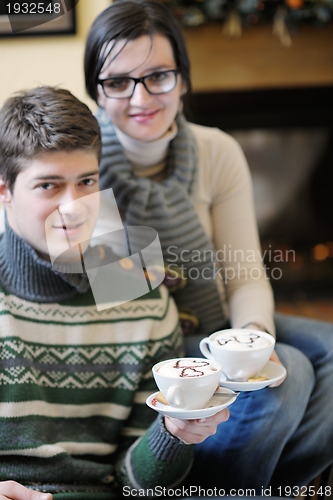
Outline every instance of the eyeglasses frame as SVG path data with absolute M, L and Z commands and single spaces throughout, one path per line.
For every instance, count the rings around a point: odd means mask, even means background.
M 148 93 L 152 95 L 161 95 L 173 91 L 177 84 L 177 78 L 179 73 L 179 69 L 174 69 L 176 70 L 157 71 L 145 76 L 139 78 L 129 77 L 115 77 L 103 79 L 98 79 L 96 84 L 100 84 L 103 90 L 104 95 L 108 98 L 115 99 L 130 99 L 133 95 L 135 91 L 136 87 L 138 83 L 142 83 Z M 154 93 L 149 90 L 146 85 L 145 80 L 146 79 L 157 73 L 167 73 L 170 72 L 174 73 L 175 77 L 175 84 L 173 88 L 165 92 Z M 134 81 L 134 85 L 133 90 L 131 95 L 126 97 L 111 97 L 106 94 L 104 87 L 104 82 L 111 80 L 123 79 L 121 78 L 127 78 Z

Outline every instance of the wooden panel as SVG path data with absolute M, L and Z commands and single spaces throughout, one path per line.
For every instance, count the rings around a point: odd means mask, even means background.
M 276 310 L 281 313 L 301 316 L 333 323 L 333 299 L 314 300 L 310 300 L 305 298 L 292 298 L 287 301 L 277 301 Z
M 320 30 L 312 26 L 304 26 L 296 33 L 292 35 L 292 45 L 288 48 L 284 47 L 277 38 L 272 35 L 272 25 L 249 27 L 245 28 L 241 37 L 234 39 L 228 39 L 221 33 L 221 25 L 215 24 L 209 24 L 196 28 L 184 30 L 185 37 L 192 65 L 193 90 L 197 92 L 233 90 L 249 90 L 253 89 L 329 85 L 333 85 L 333 26 L 329 25 L 325 29 Z

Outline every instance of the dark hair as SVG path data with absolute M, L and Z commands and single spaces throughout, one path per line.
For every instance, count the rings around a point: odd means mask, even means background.
M 27 160 L 31 160 L 46 152 L 59 151 L 87 150 L 94 152 L 99 160 L 101 153 L 101 137 L 98 123 L 88 107 L 71 94 L 68 90 L 53 87 L 43 86 L 33 89 L 20 92 L 7 99 L 0 111 L 0 175 L 8 188 L 12 191 L 18 174 L 23 169 Z
M 117 0 L 97 17 L 88 34 L 86 45 L 84 64 L 86 87 L 88 94 L 97 103 L 97 82 L 104 63 L 110 52 L 109 43 L 113 41 L 125 40 L 129 41 L 134 40 L 144 35 L 148 35 L 152 38 L 156 33 L 166 36 L 171 44 L 175 60 L 183 80 L 189 90 L 191 85 L 190 74 L 190 65 L 186 47 L 182 32 L 177 20 L 173 16 L 168 8 L 160 2 L 152 0 Z

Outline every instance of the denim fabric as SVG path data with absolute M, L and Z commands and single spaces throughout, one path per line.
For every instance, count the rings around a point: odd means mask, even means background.
M 333 324 L 296 317 L 277 314 L 275 318 L 277 333 L 276 350 L 289 375 L 280 387 L 250 392 L 242 392 L 229 408 L 230 416 L 229 420 L 218 427 L 217 433 L 196 446 L 195 458 L 192 470 L 186 484 L 211 488 L 215 486 L 229 490 L 233 488 L 239 489 L 254 488 L 257 495 L 262 495 L 262 488 L 272 487 L 271 494 L 283 495 L 285 486 L 298 486 L 305 485 L 333 462 Z M 188 355 L 195 355 L 199 338 L 193 339 L 188 344 Z

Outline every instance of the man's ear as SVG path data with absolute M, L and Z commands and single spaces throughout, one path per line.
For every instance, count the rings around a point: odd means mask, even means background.
M 3 205 L 5 205 L 5 206 L 10 204 L 12 197 L 12 195 L 9 189 L 3 180 L 1 176 L 0 179 L 0 200 Z

